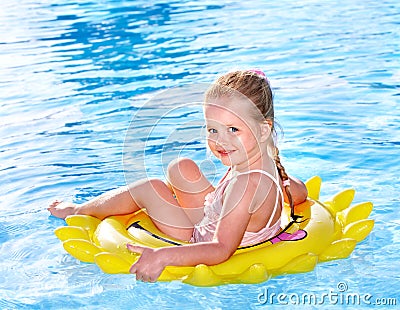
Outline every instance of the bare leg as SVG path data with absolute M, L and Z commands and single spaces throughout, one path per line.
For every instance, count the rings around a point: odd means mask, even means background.
M 203 174 L 195 162 L 186 158 L 180 158 L 171 162 L 168 168 L 168 172 L 167 176 L 170 187 L 174 193 L 179 204 L 185 211 L 192 223 L 198 223 L 203 218 L 204 214 L 203 210 L 205 197 L 209 193 L 215 190 L 212 185 Z
M 143 208 L 145 208 L 155 225 L 163 232 L 173 237 L 187 241 L 191 238 L 193 230 L 194 224 L 184 211 L 175 198 L 168 185 L 160 180 L 155 179 L 148 181 L 145 180 L 136 182 L 130 186 L 131 194 L 136 204 Z
M 133 213 L 144 207 L 157 227 L 163 232 L 173 237 L 183 240 L 189 240 L 192 234 L 193 224 L 178 203 L 170 189 L 163 181 L 155 179 L 153 180 L 141 180 L 136 182 L 129 186 L 125 186 L 105 193 L 82 205 L 60 202 L 57 201 L 50 205 L 48 209 L 53 215 L 62 218 L 66 217 L 73 214 L 82 214 L 94 216 L 100 219 L 113 215 L 120 215 Z
M 139 207 L 135 202 L 130 194 L 128 187 L 124 186 L 107 192 L 93 199 L 86 203 L 80 205 L 67 202 L 54 201 L 48 208 L 51 214 L 60 218 L 65 218 L 70 215 L 79 214 L 91 215 L 101 219 L 111 215 L 118 215 L 132 213 L 140 209 Z
M 82 214 L 91 215 L 101 219 L 111 215 L 119 215 L 132 213 L 142 208 L 144 208 L 161 231 L 173 237 L 184 240 L 189 240 L 192 234 L 193 225 L 199 221 L 204 215 L 203 209 L 204 197 L 214 189 L 202 173 L 194 162 L 188 159 L 180 159 L 171 163 L 168 170 L 169 185 L 160 180 L 141 180 L 136 182 L 129 186 L 125 186 L 105 193 L 82 205 L 56 201 L 49 206 L 48 210 L 56 217 L 63 218 L 75 214 Z

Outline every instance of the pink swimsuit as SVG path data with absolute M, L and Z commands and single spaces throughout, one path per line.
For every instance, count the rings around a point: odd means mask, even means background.
M 216 227 L 221 215 L 223 203 L 223 194 L 231 179 L 225 180 L 225 179 L 229 171 L 227 173 L 221 180 L 214 191 L 206 195 L 204 205 L 204 217 L 194 228 L 192 237 L 190 241 L 191 243 L 200 242 L 212 241 L 215 235 Z M 257 232 L 253 232 L 245 231 L 245 232 L 240 245 L 241 247 L 256 244 L 264 241 L 274 236 L 280 229 L 281 220 L 278 220 L 274 225 L 270 226 L 276 212 L 279 207 L 279 197 L 283 197 L 283 195 L 279 183 L 275 177 L 265 171 L 257 169 L 238 174 L 239 175 L 252 173 L 256 172 L 261 173 L 269 177 L 274 182 L 278 189 L 280 195 L 276 195 L 276 200 L 273 212 L 266 226 Z M 283 198 L 282 199 L 282 207 L 283 205 Z

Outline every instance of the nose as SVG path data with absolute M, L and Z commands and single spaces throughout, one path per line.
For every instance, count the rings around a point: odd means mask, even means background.
M 215 141 L 216 145 L 224 147 L 223 146 L 229 145 L 228 144 L 228 137 L 225 137 L 227 136 L 221 133 L 219 133 L 216 138 Z

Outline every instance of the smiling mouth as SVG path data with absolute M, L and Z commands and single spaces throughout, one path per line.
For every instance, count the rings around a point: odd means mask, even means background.
M 221 156 L 227 156 L 231 155 L 234 151 L 233 150 L 227 151 L 229 150 L 219 150 L 217 151 L 220 155 Z

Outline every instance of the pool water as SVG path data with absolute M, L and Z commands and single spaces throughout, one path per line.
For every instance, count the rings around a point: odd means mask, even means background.
M 296 302 L 296 296 L 314 294 L 321 299 L 324 294 L 346 292 L 373 296 L 357 308 L 369 308 L 380 303 L 391 309 L 395 300 L 400 303 L 399 253 L 400 249 L 399 183 L 400 119 L 400 3 L 394 0 L 380 1 L 282 1 L 271 3 L 264 1 L 79 1 L 22 0 L 1 2 L 0 7 L 0 278 L 0 309 L 180 309 L 256 309 Z M 45 207 L 55 198 L 83 202 L 145 173 L 161 177 L 167 157 L 159 158 L 165 141 L 202 163 L 213 176 L 223 173 L 208 158 L 201 132 L 201 111 L 192 106 L 168 112 L 168 121 L 159 123 L 152 135 L 147 134 L 164 107 L 148 104 L 159 92 L 178 86 L 210 82 L 223 72 L 236 68 L 261 68 L 267 73 L 274 91 L 276 116 L 283 129 L 279 144 L 286 170 L 304 180 L 318 174 L 323 178 L 322 201 L 345 188 L 354 187 L 357 191 L 354 202 L 373 201 L 375 226 L 370 236 L 357 246 L 350 258 L 321 264 L 311 273 L 281 276 L 257 285 L 229 285 L 207 288 L 198 288 L 175 282 L 149 284 L 135 281 L 133 275 L 105 275 L 95 265 L 81 263 L 67 254 L 52 232 L 65 221 L 50 216 Z M 348 306 L 345 301 L 332 299 L 319 300 L 321 307 L 338 309 Z M 126 154 L 126 141 L 135 146 L 140 161 L 134 162 L 135 153 Z M 266 299 L 274 294 L 288 297 L 280 302 L 275 298 Z M 316 304 L 306 304 L 301 308 L 317 308 Z M 178 124 L 171 135 L 171 124 Z M 148 140 L 145 151 L 139 148 Z

